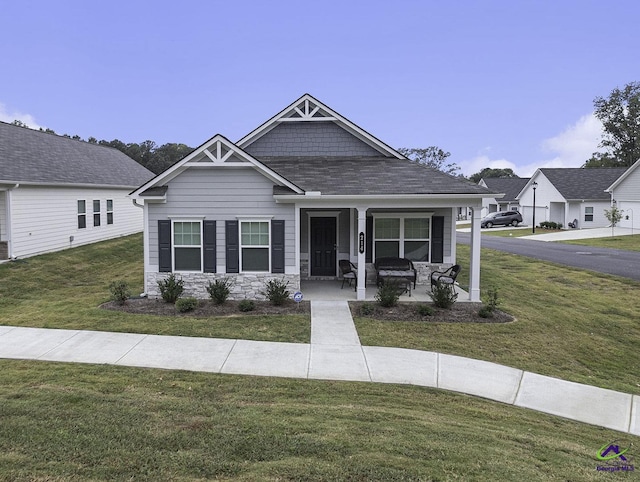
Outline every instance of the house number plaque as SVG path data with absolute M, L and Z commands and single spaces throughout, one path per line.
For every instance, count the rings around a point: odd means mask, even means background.
M 359 251 L 361 254 L 365 252 L 365 236 L 364 232 L 360 232 L 359 235 Z

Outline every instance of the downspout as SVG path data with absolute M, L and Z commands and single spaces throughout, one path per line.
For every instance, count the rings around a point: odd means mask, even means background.
M 6 213 L 6 219 L 7 241 L 7 259 L 14 259 L 13 249 L 12 234 L 12 211 L 11 207 L 12 203 L 12 191 L 21 185 L 17 183 L 11 188 L 7 188 L 6 205 L 5 209 Z
M 143 209 L 143 263 L 144 267 L 143 280 L 143 293 L 140 294 L 141 297 L 147 297 L 148 291 L 147 277 L 149 264 L 148 241 L 149 241 L 148 224 L 148 205 L 145 203 L 139 204 L 136 199 L 132 199 L 133 205 L 142 209 Z

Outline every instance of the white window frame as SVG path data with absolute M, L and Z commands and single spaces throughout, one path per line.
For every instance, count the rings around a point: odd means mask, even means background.
M 584 222 L 593 222 L 594 218 L 594 211 L 595 211 L 593 206 L 585 206 L 584 215 Z M 591 216 L 591 220 L 590 218 L 588 221 L 587 216 Z M 587 212 L 590 208 L 591 212 Z
M 271 222 L 272 216 L 259 216 L 255 217 L 238 217 L 238 239 L 239 273 L 271 273 L 272 269 L 271 248 L 272 241 Z M 253 222 L 267 223 L 268 231 L 268 242 L 266 246 L 262 245 L 243 245 L 242 240 L 242 223 L 251 223 Z M 243 248 L 252 248 L 267 249 L 268 263 L 268 269 L 264 271 L 247 271 L 243 270 Z
M 86 200 L 77 200 L 77 229 L 86 229 L 87 225 L 86 206 Z M 82 217 L 84 221 L 84 227 L 80 227 L 80 218 Z M 83 204 L 83 211 L 80 211 L 80 205 L 81 201 Z
M 202 216 L 197 218 L 181 218 L 171 219 L 171 236 L 172 272 L 177 273 L 202 273 L 203 269 L 204 261 L 203 257 L 204 253 L 203 244 L 204 241 L 203 236 L 203 220 Z M 175 243 L 175 223 L 197 223 L 200 228 L 200 242 L 199 246 L 195 245 L 179 245 Z M 176 259 L 176 248 L 194 248 L 197 246 L 200 250 L 200 270 L 177 270 L 175 265 Z
M 92 210 L 93 218 L 92 216 L 93 223 L 93 227 L 100 227 L 101 225 L 101 201 L 99 200 L 92 200 Z M 98 222 L 97 225 L 95 221 L 96 219 L 96 214 L 98 217 Z M 98 205 L 98 209 L 96 212 L 96 202 Z
M 112 225 L 114 224 L 113 211 L 113 200 L 111 199 L 107 199 L 106 202 L 106 215 L 107 225 Z
M 376 241 L 398 241 L 399 245 L 399 258 L 405 258 L 405 241 L 425 241 L 429 243 L 428 257 L 427 261 L 418 261 L 420 262 L 431 263 L 432 223 L 433 212 L 429 212 L 427 213 L 373 213 L 373 220 L 374 218 L 372 235 L 373 243 L 373 249 L 372 258 L 376 260 Z M 405 219 L 409 219 L 412 218 L 429 219 L 429 238 L 411 239 L 405 239 Z M 399 238 L 376 238 L 376 219 L 400 219 L 399 232 Z

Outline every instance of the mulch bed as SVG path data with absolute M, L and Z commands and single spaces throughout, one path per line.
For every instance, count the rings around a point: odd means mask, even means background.
M 404 321 L 434 323 L 438 322 L 455 323 L 502 323 L 514 321 L 512 316 L 499 310 L 495 310 L 492 317 L 484 318 L 477 315 L 482 303 L 456 303 L 449 309 L 434 308 L 432 304 L 410 302 L 400 303 L 395 307 L 389 308 L 384 308 L 374 302 L 351 301 L 349 305 L 353 316 L 363 317 L 392 322 Z M 200 300 L 197 307 L 194 311 L 183 313 L 178 312 L 173 304 L 167 303 L 160 299 L 135 298 L 128 300 L 123 306 L 111 301 L 103 304 L 101 308 L 132 313 L 158 315 L 162 316 L 203 317 L 304 314 L 310 314 L 310 304 L 307 300 L 300 303 L 290 301 L 281 306 L 275 306 L 266 301 L 254 301 L 255 309 L 248 312 L 241 312 L 239 308 L 239 301 L 228 301 L 221 305 L 217 305 L 208 300 Z M 429 316 L 420 315 L 417 310 L 417 305 L 427 305 L 432 307 L 433 313 Z M 369 314 L 362 314 L 362 305 L 366 305 L 373 311 Z

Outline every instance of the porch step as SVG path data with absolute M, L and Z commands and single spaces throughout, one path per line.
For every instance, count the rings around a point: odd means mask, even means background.
M 336 345 L 361 345 L 349 307 L 348 302 L 344 301 L 311 301 L 311 344 Z

